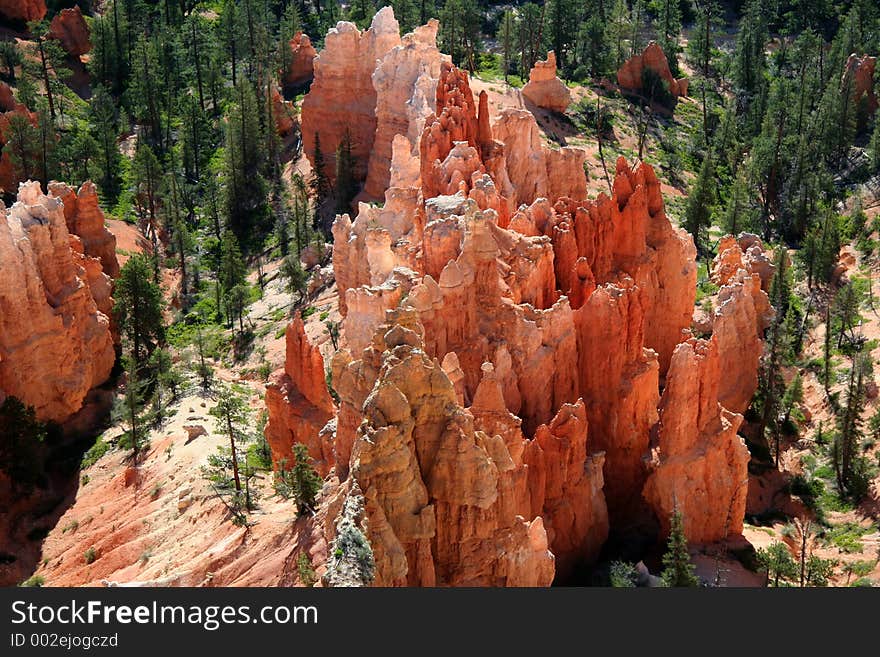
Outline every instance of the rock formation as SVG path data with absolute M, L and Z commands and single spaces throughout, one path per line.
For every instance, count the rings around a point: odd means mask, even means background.
M 433 18 L 427 25 L 419 27 L 402 38 L 401 44 L 391 49 L 378 63 L 372 75 L 372 81 L 376 96 L 376 131 L 369 161 L 365 189 L 366 195 L 372 198 L 381 198 L 389 185 L 393 138 L 397 135 L 404 135 L 408 137 L 410 144 L 416 144 L 422 132 L 425 120 L 433 109 L 437 82 L 440 72 L 441 55 L 435 44 L 439 23 Z
M 676 97 L 688 95 L 688 82 L 686 78 L 676 79 L 672 76 L 666 56 L 662 49 L 657 43 L 652 41 L 640 55 L 634 55 L 623 64 L 617 73 L 618 86 L 631 91 L 641 91 L 643 86 L 643 76 L 646 69 L 652 70 L 666 85 L 670 94 Z
M 360 181 L 365 180 L 376 129 L 376 113 L 377 97 L 372 78 L 378 60 L 400 43 L 399 26 L 391 8 L 386 6 L 376 13 L 368 30 L 361 32 L 353 23 L 341 21 L 326 34 L 323 50 L 314 58 L 314 80 L 302 103 L 302 127 L 304 152 L 312 160 L 317 134 L 326 165 L 326 173 L 331 181 L 335 181 L 335 150 L 348 131 L 350 137 L 355 165 L 355 178 Z
M 748 491 L 748 471 L 749 451 L 737 433 L 743 417 L 719 405 L 719 385 L 722 378 L 729 378 L 729 374 L 721 368 L 717 340 L 714 335 L 708 340 L 691 339 L 678 345 L 674 352 L 660 406 L 656 437 L 652 447 L 652 470 L 644 489 L 644 497 L 654 510 L 664 535 L 668 534 L 671 515 L 676 509 L 682 514 L 685 532 L 691 542 L 710 543 L 741 533 Z
M 362 521 L 376 557 L 377 583 L 387 585 L 541 585 L 595 559 L 608 533 L 640 523 L 667 522 L 672 503 L 694 516 L 686 525 L 691 541 L 712 542 L 740 530 L 744 509 L 737 484 L 746 477 L 747 452 L 736 434 L 762 349 L 761 336 L 769 309 L 762 285 L 760 246 L 733 243 L 719 302 L 707 342 L 690 336 L 696 284 L 695 248 L 689 234 L 672 226 L 665 214 L 659 180 L 650 166 L 618 160 L 612 194 L 587 201 L 583 150 L 546 148 L 531 112 L 506 108 L 493 117 L 485 94 L 473 95 L 467 74 L 441 58 L 431 111 L 409 112 L 424 97 L 423 74 L 438 62 L 431 24 L 409 36 L 379 62 L 373 78 L 378 96 L 397 99 L 376 115 L 375 142 L 390 140 L 390 150 L 375 158 L 389 176 L 371 178 L 386 200 L 382 207 L 360 203 L 356 217 L 341 215 L 335 221 L 333 263 L 342 314 L 341 348 L 332 359 L 331 375 L 339 407 L 311 398 L 324 383 L 319 365 L 302 366 L 314 351 L 288 335 L 287 397 L 309 397 L 308 403 L 285 401 L 274 383 L 267 397 L 274 454 L 288 448 L 282 441 L 303 441 L 329 475 L 323 507 L 329 518 L 340 513 L 345 499 L 363 494 Z M 303 407 L 324 409 L 327 415 L 300 430 L 273 433 Z M 328 123 L 348 116 L 347 107 L 326 108 Z M 702 473 L 695 481 L 683 476 L 684 469 Z M 302 370 L 296 381 L 290 359 Z M 412 136 L 424 115 L 420 136 Z
M 105 217 L 99 206 L 96 186 L 90 181 L 86 181 L 77 191 L 63 183 L 53 182 L 49 183 L 49 195 L 62 201 L 64 205 L 64 215 L 68 231 L 78 237 L 82 242 L 85 255 L 100 260 L 104 273 L 111 278 L 116 278 L 120 272 L 116 254 L 116 238 L 105 226 Z
M 89 390 L 105 381 L 109 375 L 115 359 L 109 319 L 96 305 L 97 285 L 103 276 L 103 289 L 109 289 L 109 277 L 102 273 L 101 261 L 88 255 L 95 242 L 89 232 L 84 240 L 68 232 L 63 201 L 42 195 L 38 182 L 29 182 L 20 187 L 18 200 L 9 210 L 3 209 L 0 225 L 0 268 L 5 273 L 0 279 L 0 396 L 11 395 L 34 407 L 39 418 L 61 422 L 79 410 Z M 88 211 L 77 213 L 76 224 L 88 227 L 90 223 Z M 101 304 L 106 309 L 109 299 L 108 294 Z
M 557 69 L 555 52 L 551 50 L 548 54 L 547 60 L 538 60 L 530 72 L 529 81 L 522 89 L 523 96 L 537 106 L 561 113 L 565 112 L 571 102 L 571 94 L 564 82 L 557 77 Z
M 350 459 L 351 475 L 366 498 L 366 522 L 377 565 L 377 585 L 489 585 L 525 586 L 548 585 L 554 577 L 554 553 L 566 570 L 578 561 L 595 559 L 608 531 L 607 514 L 602 493 L 602 454 L 587 455 L 587 423 L 582 403 L 563 407 L 549 425 L 539 427 L 534 440 L 524 438 L 519 419 L 506 409 L 500 379 L 491 363 L 482 364 L 482 379 L 469 409 L 462 408 L 454 384 L 438 361 L 428 357 L 420 340 L 424 330 L 414 309 L 403 308 L 389 313 L 389 322 L 381 326 L 359 360 L 353 360 L 348 352 L 339 352 L 332 365 L 342 401 L 335 443 L 346 443 L 340 432 L 355 430 Z M 343 426 L 344 412 L 363 421 Z
M 335 406 L 326 386 L 324 361 L 318 348 L 311 343 L 305 332 L 302 320 L 298 315 L 286 329 L 286 354 L 285 367 L 271 375 L 266 391 L 266 402 L 269 413 L 269 421 L 264 431 L 271 450 L 275 467 L 279 469 L 284 461 L 287 469 L 291 468 L 295 461 L 292 450 L 293 444 L 298 442 L 306 445 L 319 473 L 325 476 L 335 462 L 332 446 L 326 445 L 318 434 L 335 412 Z
M 89 28 L 77 4 L 72 8 L 63 9 L 51 20 L 48 37 L 59 40 L 64 48 L 71 56 L 78 57 L 91 51 L 92 45 L 90 41 Z
M 317 53 L 308 36 L 298 31 L 290 41 L 290 61 L 287 69 L 283 74 L 283 80 L 286 85 L 301 86 L 311 81 L 314 76 L 314 69 L 313 62 Z
M 871 115 L 878 109 L 878 100 L 874 91 L 874 75 L 877 57 L 866 55 L 860 57 L 853 53 L 848 57 L 844 73 L 844 79 L 851 78 L 852 90 L 852 97 L 859 104 L 864 103 L 865 110 Z
M 272 110 L 275 122 L 276 130 L 280 136 L 286 136 L 292 131 L 295 125 L 295 108 L 293 103 L 289 101 L 285 101 L 278 88 L 273 85 L 271 92 L 272 104 Z
M 42 20 L 45 16 L 47 12 L 45 0 L 0 0 L 0 14 L 11 20 L 25 22 Z

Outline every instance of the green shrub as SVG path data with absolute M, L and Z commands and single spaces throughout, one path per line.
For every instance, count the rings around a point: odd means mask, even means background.
M 19 584 L 20 587 L 41 587 L 45 584 L 45 579 L 43 576 L 35 574 L 30 577 Z
M 298 558 L 297 563 L 298 572 L 300 580 L 305 587 L 313 587 L 317 580 L 316 573 L 308 557 L 305 553 L 301 553 Z
M 99 437 L 95 443 L 83 456 L 81 462 L 81 469 L 87 469 L 96 463 L 99 459 L 105 455 L 110 448 L 109 444 Z
M 89 547 L 84 553 L 84 559 L 87 564 L 92 564 L 97 558 L 97 553 L 94 547 Z
M 825 533 L 825 538 L 827 542 L 836 547 L 841 551 L 847 554 L 860 553 L 864 548 L 861 538 L 868 530 L 851 521 L 832 528 Z

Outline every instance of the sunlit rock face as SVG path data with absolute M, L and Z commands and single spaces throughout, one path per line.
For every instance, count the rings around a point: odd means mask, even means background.
M 316 135 L 326 163 L 326 173 L 331 181 L 335 181 L 335 151 L 347 133 L 351 140 L 353 157 L 356 163 L 355 178 L 359 181 L 365 180 L 376 131 L 377 94 L 372 79 L 376 66 L 376 62 L 401 43 L 398 23 L 390 7 L 385 7 L 375 14 L 370 28 L 362 32 L 352 23 L 341 21 L 326 34 L 323 50 L 313 59 L 314 79 L 302 103 L 302 131 L 304 151 L 313 163 Z
M 337 513 L 353 489 L 364 496 L 363 519 L 377 560 L 377 583 L 388 585 L 535 585 L 566 578 L 579 565 L 593 562 L 610 532 L 646 522 L 665 531 L 672 508 L 678 503 L 693 518 L 685 524 L 690 541 L 713 542 L 741 530 L 748 453 L 737 434 L 759 359 L 769 306 L 762 285 L 768 262 L 750 243 L 729 254 L 710 338 L 700 341 L 690 335 L 697 276 L 693 239 L 666 218 L 659 180 L 650 166 L 617 161 L 612 192 L 588 201 L 582 149 L 546 147 L 532 113 L 511 107 L 493 113 L 485 93 L 474 95 L 468 76 L 435 51 L 433 23 L 414 32 L 377 61 L 374 90 L 395 103 L 375 112 L 374 143 L 391 144 L 369 162 L 388 170 L 373 180 L 372 194 L 384 196 L 384 205 L 360 203 L 356 214 L 335 218 L 333 261 L 342 315 L 341 348 L 326 367 L 338 398 L 336 406 L 311 400 L 325 380 L 313 375 L 300 384 L 290 372 L 288 388 L 333 415 L 329 422 L 283 438 L 303 442 L 336 477 L 326 491 Z M 271 391 L 270 427 L 284 414 L 283 402 Z M 287 346 L 299 364 L 312 359 L 297 339 Z M 348 108 L 327 108 L 326 121 L 346 121 Z M 744 372 L 744 383 L 731 382 L 730 372 Z M 427 87 L 435 89 L 430 103 L 424 103 Z
M 0 210 L 0 335 L 0 397 L 14 396 L 35 409 L 40 419 L 63 422 L 80 409 L 87 393 L 109 377 L 115 357 L 109 319 L 106 313 L 112 307 L 110 274 L 118 271 L 115 254 L 108 250 L 111 240 L 107 239 L 100 210 L 90 202 L 94 189 L 86 185 L 80 191 L 82 208 L 70 201 L 77 195 L 56 185 L 52 190 L 61 194 L 61 199 L 43 195 L 37 182 L 21 184 L 16 203 L 10 208 Z M 65 217 L 69 211 L 71 215 L 71 229 Z
M 530 71 L 529 82 L 523 87 L 522 92 L 524 97 L 539 107 L 562 113 L 567 109 L 571 102 L 571 94 L 564 82 L 557 77 L 557 65 L 554 51 L 550 51 L 546 60 L 538 60 Z

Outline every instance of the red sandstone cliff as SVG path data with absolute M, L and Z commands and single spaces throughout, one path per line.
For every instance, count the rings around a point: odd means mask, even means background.
M 374 17 L 370 28 L 362 33 L 353 23 L 341 21 L 326 34 L 323 50 L 314 58 L 314 80 L 302 103 L 303 152 L 312 160 L 314 153 L 316 133 L 326 162 L 326 173 L 331 181 L 335 180 L 335 150 L 348 130 L 351 139 L 353 156 L 356 162 L 355 177 L 361 181 L 365 180 L 376 129 L 376 114 L 377 94 L 373 86 L 372 77 L 378 60 L 400 43 L 399 26 L 390 7 L 383 7 Z
M 79 409 L 88 391 L 108 378 L 115 358 L 109 319 L 99 308 L 113 305 L 109 297 L 110 279 L 102 270 L 101 260 L 90 256 L 90 250 L 95 243 L 86 229 L 84 239 L 68 231 L 63 201 L 42 195 L 38 182 L 21 185 L 17 203 L 4 212 L 0 224 L 0 267 L 4 273 L 0 280 L 0 394 L 14 396 L 35 407 L 39 418 L 63 421 Z M 90 223 L 84 218 L 76 224 L 86 226 Z
M 641 91 L 643 84 L 643 73 L 646 68 L 655 72 L 659 78 L 666 83 L 669 93 L 675 96 L 687 96 L 688 90 L 688 82 L 686 78 L 676 79 L 672 76 L 666 56 L 662 49 L 657 43 L 652 41 L 640 55 L 634 55 L 622 65 L 617 74 L 618 85 L 623 88 L 634 91 Z
M 319 432 L 333 415 L 335 408 L 326 386 L 324 361 L 319 350 L 309 342 L 301 319 L 298 315 L 288 327 L 286 333 L 286 359 L 284 369 L 273 374 L 267 386 L 266 403 L 269 413 L 269 421 L 266 427 L 265 434 L 273 454 L 273 462 L 277 468 L 285 460 L 287 469 L 294 465 L 292 445 L 298 442 L 308 446 L 310 455 L 315 461 L 317 469 L 322 476 L 327 474 L 336 461 L 332 452 L 320 439 Z
M 74 57 L 78 57 L 91 51 L 92 45 L 90 41 L 89 29 L 78 5 L 71 8 L 63 9 L 51 20 L 48 37 L 59 40 L 66 51 Z
M 544 148 L 534 116 L 523 110 L 507 109 L 492 117 L 485 93 L 474 97 L 467 74 L 441 59 L 435 102 L 417 141 L 412 140 L 413 121 L 390 108 L 376 114 L 375 136 L 391 137 L 389 173 L 382 206 L 361 204 L 354 219 L 344 214 L 335 221 L 333 261 L 343 317 L 342 345 L 330 365 L 339 408 L 322 403 L 335 418 L 271 438 L 302 441 L 340 480 L 327 504 L 340 513 L 345 498 L 364 494 L 362 519 L 375 553 L 380 584 L 538 584 L 596 558 L 607 533 L 654 516 L 663 528 L 675 503 L 693 517 L 685 527 L 692 542 L 713 542 L 740 531 L 748 454 L 736 433 L 753 386 L 768 306 L 762 286 L 766 260 L 751 244 L 725 256 L 727 266 L 710 341 L 689 339 L 696 285 L 695 248 L 688 233 L 674 228 L 665 215 L 659 180 L 650 166 L 618 160 L 612 195 L 587 201 L 583 150 Z M 378 62 L 376 91 L 401 99 L 419 97 L 425 89 L 412 83 L 414 70 L 434 70 L 436 50 L 408 43 L 386 55 L 385 64 L 401 57 L 401 90 Z M 324 384 L 316 365 L 300 365 L 302 382 L 287 373 L 288 389 L 305 399 Z M 269 392 L 270 426 L 281 426 L 304 405 Z M 309 363 L 314 350 L 288 338 L 288 362 Z M 328 121 L 345 119 L 347 109 L 339 107 Z M 681 476 L 685 470 L 703 473 L 696 479 Z
M 281 73 L 285 84 L 297 86 L 305 84 L 311 81 L 314 75 L 314 68 L 313 63 L 317 53 L 308 36 L 298 31 L 289 42 L 290 54 L 290 62 L 287 70 Z
M 12 20 L 22 21 L 27 22 L 40 20 L 45 17 L 47 10 L 45 0 L 0 0 L 0 14 Z

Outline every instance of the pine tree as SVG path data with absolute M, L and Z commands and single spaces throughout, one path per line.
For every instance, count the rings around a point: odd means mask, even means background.
M 117 138 L 119 134 L 119 128 L 117 111 L 112 98 L 103 87 L 95 87 L 89 108 L 90 120 L 98 146 L 98 159 L 101 172 L 100 187 L 104 200 L 110 203 L 114 203 L 118 196 L 120 187 L 119 176 L 121 155 L 117 146 Z
M 115 304 L 113 310 L 121 333 L 127 337 L 131 348 L 130 355 L 133 362 L 138 365 L 145 363 L 156 344 L 164 339 L 164 328 L 162 310 L 162 297 L 160 288 L 152 279 L 152 267 L 149 256 L 138 254 L 131 257 L 122 268 L 114 289 Z
M 767 573 L 768 583 L 772 582 L 773 587 L 779 587 L 781 581 L 790 580 L 796 577 L 798 571 L 797 566 L 787 546 L 781 542 L 775 542 L 767 548 L 762 548 L 757 551 L 757 558 L 759 563 Z
M 133 465 L 137 466 L 141 454 L 148 446 L 148 437 L 147 422 L 143 416 L 143 406 L 145 399 L 148 382 L 141 378 L 139 365 L 131 356 L 126 356 L 121 360 L 125 373 L 125 383 L 123 397 L 119 399 L 114 408 L 114 416 L 129 427 L 120 444 L 123 448 L 131 450 L 130 458 Z
M 292 473 L 292 485 L 294 497 L 299 509 L 299 514 L 302 515 L 306 512 L 314 509 L 317 495 L 321 490 L 323 483 L 311 463 L 312 460 L 305 445 L 301 443 L 294 443 L 293 450 L 295 461 Z
M 600 19 L 597 13 L 590 13 L 585 18 L 577 32 L 577 59 L 581 67 L 585 68 L 591 77 L 598 78 L 609 71 L 609 55 L 610 45 L 607 41 L 607 32 L 605 23 Z
M 832 445 L 832 458 L 839 492 L 857 502 L 867 493 L 870 481 L 866 461 L 861 453 L 861 446 L 863 421 L 861 415 L 865 400 L 865 380 L 871 376 L 871 365 L 870 356 L 861 352 L 853 357 L 847 388 L 845 402 L 837 418 L 837 433 Z
M 218 284 L 226 303 L 227 322 L 231 326 L 234 314 L 233 309 L 229 303 L 229 295 L 233 289 L 244 284 L 247 271 L 236 236 L 229 229 L 223 232 L 221 247 L 218 277 Z
M 284 278 L 287 290 L 291 295 L 296 294 L 299 296 L 298 302 L 301 302 L 305 292 L 308 276 L 301 266 L 298 255 L 290 254 L 282 261 L 279 271 L 279 275 Z
M 253 88 L 247 80 L 241 80 L 235 90 L 235 101 L 229 110 L 225 137 L 223 176 L 225 187 L 223 203 L 228 225 L 242 242 L 251 238 L 253 231 L 268 214 L 267 194 L 268 188 L 264 174 L 267 163 L 267 156 L 263 131 L 260 121 L 260 111 Z
M 135 156 L 132 162 L 132 175 L 135 181 L 136 195 L 136 202 L 139 207 L 141 215 L 146 215 L 147 232 L 154 246 L 154 252 L 157 252 L 157 244 L 159 195 L 162 176 L 162 167 L 152 148 L 145 142 L 139 141 Z
M 707 154 L 704 159 L 698 176 L 689 194 L 683 223 L 684 228 L 693 236 L 699 254 L 705 253 L 707 249 L 706 243 L 712 215 L 715 196 L 715 171 L 711 154 Z
M 662 562 L 664 566 L 661 576 L 666 586 L 675 587 L 697 587 L 700 583 L 695 573 L 695 568 L 690 559 L 687 540 L 684 531 L 682 515 L 676 506 L 670 517 L 670 531 L 667 543 L 667 550 L 663 557 Z
M 336 172 L 336 183 L 335 187 L 336 205 L 336 214 L 351 213 L 351 204 L 357 192 L 357 183 L 355 179 L 355 162 L 352 152 L 352 145 L 350 131 L 346 129 L 342 139 L 337 147 L 335 156 Z
M 726 233 L 737 235 L 752 228 L 751 209 L 749 205 L 750 191 L 744 169 L 742 169 L 736 178 L 732 186 L 727 206 L 721 219 L 721 226 Z
M 654 9 L 657 16 L 656 27 L 658 34 L 658 42 L 667 58 L 673 76 L 681 75 L 678 63 L 678 53 L 680 49 L 678 42 L 681 30 L 681 12 L 679 0 L 653 0 Z
M 241 476 L 239 466 L 239 445 L 247 440 L 247 430 L 250 420 L 250 414 L 246 400 L 231 389 L 225 387 L 219 392 L 216 406 L 210 410 L 209 414 L 216 418 L 216 430 L 226 436 L 229 441 L 229 445 L 232 471 L 232 481 L 236 494 L 242 493 Z
M 320 141 L 320 134 L 315 132 L 315 139 L 312 162 L 312 174 L 309 184 L 315 199 L 314 206 L 314 210 L 313 227 L 317 230 L 323 230 L 323 217 L 326 211 L 325 206 L 332 193 L 332 189 L 329 178 L 326 171 L 326 164 Z
M 871 137 L 869 149 L 871 169 L 874 174 L 880 173 L 880 119 L 875 117 L 874 129 Z
M 516 18 L 513 10 L 508 9 L 504 11 L 500 20 L 497 38 L 502 50 L 502 66 L 505 82 L 508 82 L 508 78 L 511 71 L 511 66 L 517 58 L 516 43 Z

